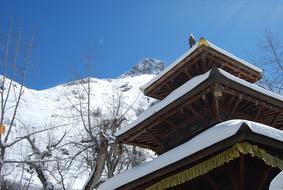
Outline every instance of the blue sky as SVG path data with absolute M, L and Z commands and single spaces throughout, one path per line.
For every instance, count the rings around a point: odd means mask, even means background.
M 47 1 L 39 0 L 0 0 L 0 34 L 4 34 L 8 29 L 9 16 L 13 15 L 16 20 L 20 20 L 23 24 L 26 40 L 30 37 L 33 31 L 36 31 L 35 47 L 33 51 L 33 60 L 26 86 L 37 89 L 43 89 L 72 80 L 75 73 L 81 73 L 82 77 L 89 75 L 104 78 L 117 77 L 145 57 L 150 57 L 160 59 L 168 65 L 188 49 L 188 35 L 192 32 L 196 38 L 204 37 L 219 46 L 242 58 L 249 60 L 249 54 L 255 52 L 265 30 L 270 30 L 283 39 L 283 2 L 278 0 L 261 1 L 211 0 L 198 1 L 178 0 L 103 0 L 51 0 Z M 82 58 L 85 53 L 93 55 L 92 71 L 86 73 Z

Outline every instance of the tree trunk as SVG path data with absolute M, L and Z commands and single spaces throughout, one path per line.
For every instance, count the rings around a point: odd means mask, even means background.
M 52 183 L 48 181 L 47 176 L 45 174 L 41 165 L 41 163 L 38 163 L 34 164 L 29 164 L 30 166 L 31 167 L 36 171 L 37 175 L 41 182 L 43 186 L 44 190 L 53 190 L 54 188 L 53 184 Z
M 104 168 L 105 162 L 107 158 L 108 153 L 107 150 L 107 140 L 102 138 L 101 141 L 102 141 L 100 146 L 98 149 L 97 155 L 95 168 L 94 170 L 87 181 L 86 181 L 85 185 L 83 189 L 86 190 L 92 190 L 97 187 L 101 183 L 101 179 L 100 179 L 102 175 Z

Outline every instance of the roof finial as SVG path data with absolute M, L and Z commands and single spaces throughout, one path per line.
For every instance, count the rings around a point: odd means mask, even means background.
M 209 45 L 205 38 L 201 37 L 198 43 L 198 46 L 209 46 Z
M 196 44 L 195 38 L 194 37 L 192 33 L 190 33 L 189 42 L 190 48 Z

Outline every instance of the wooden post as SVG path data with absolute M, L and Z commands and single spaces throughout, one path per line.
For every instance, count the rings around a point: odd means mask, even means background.
M 206 175 L 205 174 L 206 178 L 213 190 L 219 190 L 218 186 L 217 185 L 213 179 L 211 175 L 207 174 Z
M 259 184 L 257 189 L 255 190 L 262 190 L 264 186 L 266 180 L 271 171 L 271 167 L 268 167 L 263 173 L 263 174 L 260 180 L 259 179 Z
M 245 169 L 244 160 L 244 156 L 245 155 L 241 154 L 239 160 L 240 158 L 239 165 L 239 190 L 244 190 L 245 180 L 244 182 L 245 178 Z

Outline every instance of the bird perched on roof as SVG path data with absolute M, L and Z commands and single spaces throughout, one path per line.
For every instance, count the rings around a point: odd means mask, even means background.
M 196 41 L 192 33 L 190 33 L 189 42 L 190 48 L 196 44 Z

